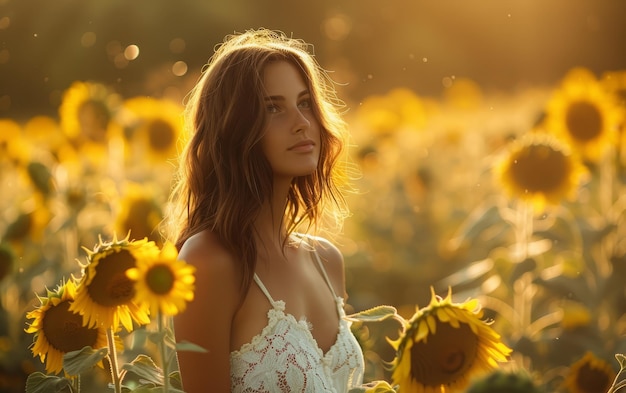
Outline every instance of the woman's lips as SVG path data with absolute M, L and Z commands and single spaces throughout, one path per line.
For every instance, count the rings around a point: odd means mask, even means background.
M 315 146 L 315 143 L 311 140 L 305 140 L 297 143 L 291 146 L 288 150 L 292 151 L 301 152 L 308 152 L 313 150 Z

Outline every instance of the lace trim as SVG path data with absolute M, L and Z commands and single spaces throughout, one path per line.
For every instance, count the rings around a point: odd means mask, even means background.
M 343 298 L 336 297 L 336 303 L 339 311 L 340 321 L 335 341 L 325 354 L 314 339 L 309 323 L 304 319 L 297 320 L 293 315 L 284 312 L 285 301 L 274 301 L 267 314 L 268 323 L 261 332 L 238 350 L 231 352 L 231 387 L 233 392 L 290 392 L 294 391 L 311 392 L 345 392 L 350 387 L 358 386 L 362 382 L 363 372 L 363 361 L 359 346 L 349 330 L 349 322 L 344 319 Z
M 267 312 L 268 323 L 262 330 L 262 331 L 253 337 L 250 342 L 243 344 L 239 350 L 232 351 L 230 357 L 240 356 L 246 352 L 250 352 L 271 333 L 277 323 L 281 320 L 285 320 L 297 327 L 305 332 L 312 343 L 314 343 L 320 358 L 324 358 L 331 353 L 340 340 L 339 339 L 346 326 L 341 320 L 345 315 L 343 308 L 344 301 L 340 296 L 335 299 L 338 308 L 340 321 L 337 335 L 333 344 L 325 355 L 312 334 L 312 325 L 304 318 L 298 320 L 291 314 L 285 312 L 285 302 L 281 300 L 274 301 L 271 308 Z

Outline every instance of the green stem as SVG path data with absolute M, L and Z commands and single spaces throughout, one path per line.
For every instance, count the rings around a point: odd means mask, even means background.
M 80 375 L 76 375 L 71 378 L 72 386 L 72 392 L 79 393 L 80 393 Z
M 166 337 L 164 335 L 162 340 L 158 343 L 162 362 L 163 376 L 163 384 L 164 392 L 169 392 L 169 363 L 167 355 L 167 351 L 165 343 Z M 159 309 L 157 316 L 158 330 L 160 334 L 166 334 L 164 319 L 165 317 Z
M 527 334 L 532 320 L 532 301 L 533 293 L 531 272 L 527 272 L 517 279 L 513 286 L 514 292 L 514 297 L 513 301 L 514 309 L 518 314 L 516 330 L 517 335 L 521 337 Z M 517 259 L 514 263 L 520 263 L 530 256 L 529 248 L 533 233 L 533 219 L 534 215 L 533 206 L 525 201 L 518 201 L 516 212 L 516 220 L 515 224 L 516 238 L 517 245 L 516 246 Z M 530 367 L 529 360 L 524 357 L 520 360 L 526 367 Z
M 616 225 L 617 219 L 613 208 L 614 202 L 614 180 L 615 176 L 614 163 L 614 151 L 613 147 L 609 147 L 603 157 L 600 166 L 600 175 L 599 200 L 601 216 L 605 218 L 606 225 Z M 610 259 L 615 251 L 616 240 L 612 236 L 608 236 L 600 242 L 601 253 L 600 257 L 595 259 L 600 277 L 605 278 L 611 274 L 611 264 Z
M 109 358 L 112 380 L 114 385 L 115 393 L 122 393 L 121 385 L 121 381 L 118 364 L 113 330 L 110 326 L 106 331 L 107 335 L 107 339 L 109 352 L 108 358 Z

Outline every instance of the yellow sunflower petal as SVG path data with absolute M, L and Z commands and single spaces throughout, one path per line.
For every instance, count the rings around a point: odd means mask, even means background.
M 60 373 L 63 365 L 63 354 L 75 351 L 87 346 L 94 348 L 101 348 L 107 346 L 106 332 L 102 329 L 83 326 L 81 317 L 70 311 L 70 305 L 74 300 L 75 282 L 71 280 L 58 286 L 56 290 L 48 291 L 48 297 L 40 297 L 41 305 L 36 309 L 27 313 L 27 319 L 35 319 L 25 331 L 34 334 L 34 341 L 30 351 L 43 362 L 46 361 L 46 372 L 51 373 Z
M 392 382 L 401 386 L 402 391 L 431 392 L 450 392 L 463 390 L 471 379 L 480 373 L 494 369 L 499 362 L 506 361 L 511 351 L 508 347 L 499 341 L 500 336 L 485 322 L 480 319 L 482 312 L 477 301 L 471 298 L 462 303 L 453 303 L 450 288 L 448 294 L 444 299 L 433 295 L 430 304 L 421 310 L 417 310 L 414 316 L 409 320 L 409 324 L 398 340 L 388 340 L 396 350 L 396 357 L 392 363 Z

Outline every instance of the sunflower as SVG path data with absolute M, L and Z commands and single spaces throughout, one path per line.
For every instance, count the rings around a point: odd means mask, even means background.
M 507 193 L 512 196 L 532 203 L 538 211 L 542 211 L 546 204 L 559 204 L 563 198 L 573 197 L 585 173 L 584 165 L 573 155 L 569 149 L 555 137 L 547 133 L 533 132 L 512 143 L 508 154 L 495 168 L 495 174 Z
M 626 92 L 626 70 L 619 71 L 614 71 L 606 72 L 602 77 L 601 82 L 606 90 L 614 97 L 616 104 L 621 110 L 620 125 L 619 152 L 620 163 L 624 166 L 626 166 Z
M 56 155 L 59 150 L 67 141 L 67 137 L 60 129 L 58 121 L 48 116 L 39 115 L 31 118 L 26 122 L 23 128 L 24 137 L 34 145 L 39 147 Z
M 88 263 L 83 268 L 84 274 L 79 284 L 75 300 L 69 310 L 82 314 L 85 325 L 90 327 L 101 326 L 117 330 L 120 323 L 129 332 L 133 330 L 133 321 L 139 324 L 149 324 L 148 310 L 132 302 L 135 295 L 134 282 L 126 276 L 126 270 L 135 267 L 139 261 L 150 256 L 154 252 L 158 252 L 156 245 L 146 239 L 129 241 L 130 232 L 126 239 L 118 240 L 116 236 L 109 242 L 99 241 L 92 251 L 87 250 L 88 254 Z
M 107 142 L 114 115 L 119 105 L 119 97 L 102 84 L 97 83 L 76 81 L 64 92 L 59 110 L 60 123 L 62 129 L 70 139 L 89 141 L 101 145 Z
M 404 88 L 397 88 L 390 91 L 385 95 L 371 95 L 365 100 L 359 108 L 357 113 L 358 119 L 364 122 L 364 127 L 372 131 L 375 136 L 387 136 L 392 134 L 399 129 L 403 127 L 408 127 L 414 129 L 419 129 L 423 127 L 426 122 L 428 108 L 426 103 L 411 90 Z
M 52 291 L 47 291 L 47 297 L 40 297 L 41 306 L 27 313 L 25 318 L 33 320 L 25 331 L 29 333 L 34 333 L 33 343 L 31 349 L 33 356 L 39 356 L 40 360 L 45 363 L 46 372 L 59 374 L 63 367 L 63 358 L 64 354 L 81 349 L 87 345 L 95 349 L 107 347 L 106 329 L 101 328 L 84 326 L 81 316 L 69 310 L 76 296 L 76 285 L 73 280 L 69 280 Z
M 622 108 L 626 108 L 626 70 L 621 70 L 619 71 L 611 71 L 607 72 L 602 75 L 601 82 L 604 88 L 608 92 L 613 95 L 618 105 L 622 107 Z
M 120 202 L 120 210 L 116 218 L 116 231 L 119 233 L 126 233 L 131 232 L 135 237 L 142 238 L 146 237 L 156 242 L 159 237 L 155 231 L 163 217 L 163 213 L 159 204 L 154 197 L 154 193 L 149 187 L 135 183 L 127 183 L 126 190 Z
M 154 258 L 146 258 L 138 260 L 136 268 L 129 269 L 126 274 L 131 280 L 135 281 L 136 294 L 135 301 L 148 307 L 153 315 L 160 313 L 172 316 L 184 311 L 186 307 L 186 302 L 192 301 L 194 296 L 195 267 L 177 259 L 178 255 L 176 247 L 171 242 L 166 242 L 158 255 L 154 255 Z
M 571 366 L 564 382 L 564 384 L 570 393 L 603 393 L 608 391 L 612 384 L 616 374 L 610 364 L 603 360 L 597 357 L 592 352 L 587 352 L 585 355 Z
M 436 296 L 431 286 L 432 297 L 429 306 L 417 310 L 411 319 L 406 322 L 402 333 L 398 339 L 389 341 L 396 351 L 396 357 L 391 364 L 393 384 L 399 384 L 401 392 L 425 393 L 430 392 L 444 393 L 458 391 L 469 384 L 470 378 L 482 372 L 487 372 L 497 368 L 497 361 L 505 361 L 512 350 L 500 342 L 500 336 L 485 322 L 481 320 L 482 312 L 476 299 L 457 304 L 452 302 L 450 288 L 446 298 L 442 299 Z
M 0 164 L 5 161 L 16 164 L 26 165 L 30 160 L 32 153 L 32 147 L 28 141 L 23 137 L 22 128 L 16 121 L 9 119 L 0 119 Z
M 182 107 L 168 100 L 162 100 L 146 97 L 138 97 L 124 101 L 124 108 L 131 140 L 137 152 L 136 157 L 146 157 L 154 163 L 162 163 L 175 157 L 177 153 L 177 144 L 183 128 Z
M 472 80 L 464 78 L 459 78 L 454 80 L 454 83 L 444 91 L 446 102 L 453 108 L 464 110 L 474 110 L 480 108 L 483 104 L 483 94 L 479 84 Z
M 620 112 L 614 99 L 592 73 L 582 68 L 577 68 L 570 71 L 564 78 L 561 85 L 554 93 L 547 105 L 545 125 L 546 129 L 565 140 L 586 159 L 597 161 L 611 145 L 615 144 L 620 120 Z
M 24 244 L 29 241 L 34 242 L 38 242 L 43 239 L 46 229 L 52 217 L 52 214 L 48 207 L 39 200 L 35 199 L 35 206 L 28 211 L 21 212 L 8 226 L 2 238 L 14 245 L 20 244 Z

